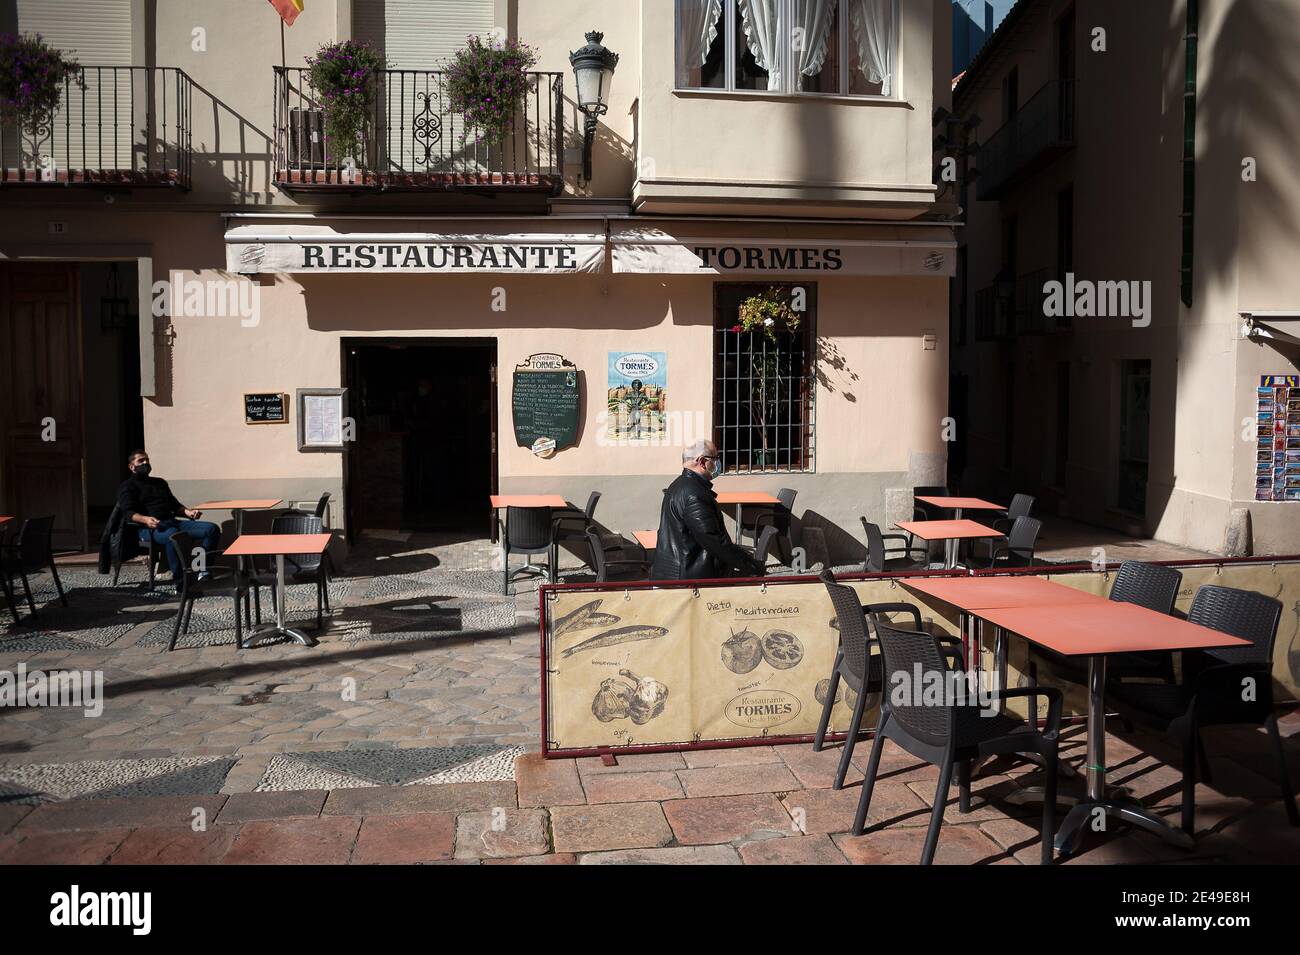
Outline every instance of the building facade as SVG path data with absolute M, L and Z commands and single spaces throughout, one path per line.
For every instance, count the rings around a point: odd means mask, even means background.
M 1215 552 L 1293 553 L 1300 538 L 1300 420 L 1291 416 L 1288 384 L 1299 369 L 1295 317 L 1300 314 L 1300 275 L 1291 263 L 1293 215 L 1300 199 L 1285 169 L 1298 133 L 1278 110 L 1297 85 L 1286 63 L 1300 12 L 1295 2 L 1234 3 L 1229 0 L 1178 0 L 1137 4 L 1106 0 L 1019 0 L 953 91 L 955 123 L 970 145 L 963 203 L 965 221 L 952 297 L 953 414 L 967 424 L 949 460 L 954 481 L 986 494 L 1032 493 L 1044 508 L 1094 523 Z
M 488 534 L 490 493 L 558 493 L 580 503 L 600 489 L 602 522 L 619 530 L 657 526 L 660 491 L 679 469 L 683 444 L 714 436 L 725 451 L 720 489 L 798 488 L 800 506 L 860 537 L 859 514 L 881 522 L 909 511 L 911 485 L 933 483 L 945 472 L 948 282 L 956 263 L 951 213 L 934 186 L 932 111 L 949 100 L 950 27 L 946 0 L 640 0 L 312 0 L 287 28 L 266 1 L 21 0 L 4 6 L 0 31 L 36 32 L 83 64 L 83 86 L 70 85 L 49 129 L 4 128 L 0 244 L 7 382 L 0 511 L 56 514 L 61 544 L 82 547 L 108 514 L 129 450 L 143 444 L 182 501 L 259 498 L 310 501 L 331 492 L 331 524 L 348 532 L 439 529 Z M 502 138 L 485 137 L 452 105 L 448 61 L 471 35 L 527 42 L 538 54 Z M 336 145 L 330 101 L 306 63 L 323 45 L 361 39 L 387 57 L 348 151 Z M 591 176 L 584 176 L 584 126 L 568 56 L 593 29 L 619 57 L 591 142 Z M 774 306 L 784 325 L 747 327 L 741 317 Z

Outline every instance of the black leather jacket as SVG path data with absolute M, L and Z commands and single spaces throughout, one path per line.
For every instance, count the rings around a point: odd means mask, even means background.
M 665 490 L 651 578 L 658 580 L 723 578 L 736 571 L 743 576 L 761 576 L 761 570 L 756 560 L 729 539 L 711 482 L 692 471 L 683 468 L 682 474 Z

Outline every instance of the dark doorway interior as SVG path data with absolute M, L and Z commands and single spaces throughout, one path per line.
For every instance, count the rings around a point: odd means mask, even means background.
M 349 456 L 347 493 L 350 530 L 449 531 L 486 536 L 490 530 L 489 496 L 494 490 L 495 473 L 493 413 L 495 405 L 494 370 L 497 350 L 492 339 L 402 342 L 344 341 L 349 412 L 357 421 L 357 441 Z

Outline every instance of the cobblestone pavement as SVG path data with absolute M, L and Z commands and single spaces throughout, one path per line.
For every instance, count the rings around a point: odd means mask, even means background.
M 293 863 L 748 864 L 915 864 L 919 859 L 935 787 L 935 770 L 887 745 L 864 836 L 849 835 L 869 747 L 860 747 L 844 789 L 829 789 L 841 752 L 835 746 L 814 754 L 807 745 L 624 756 L 612 767 L 597 759 L 545 760 L 535 753 L 516 757 L 513 780 L 446 784 L 77 800 L 42 805 L 0 804 L 0 863 Z M 1288 825 L 1279 799 L 1265 734 L 1227 728 L 1206 735 L 1215 786 L 1198 785 L 1197 844 L 1193 851 L 1176 850 L 1149 834 L 1120 828 L 1097 835 L 1069 864 L 1234 863 L 1293 863 L 1300 855 L 1300 829 Z M 940 864 L 1037 864 L 1037 807 L 1012 802 L 1012 795 L 1038 781 L 1036 767 L 1001 759 L 984 767 L 974 780 L 971 812 L 961 814 L 952 793 L 935 860 Z M 1160 740 L 1111 737 L 1112 778 L 1170 819 L 1177 820 L 1180 778 Z M 1300 759 L 1300 713 L 1284 720 L 1292 760 Z M 1076 766 L 1083 758 L 1080 728 L 1074 728 L 1066 750 Z

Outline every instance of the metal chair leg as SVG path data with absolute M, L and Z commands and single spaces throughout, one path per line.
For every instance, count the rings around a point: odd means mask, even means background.
M 25 571 L 19 571 L 23 585 L 26 601 L 29 607 L 30 613 L 34 616 L 36 612 L 34 601 L 28 578 Z
M 921 865 L 931 865 L 936 850 L 939 832 L 943 822 L 954 762 L 953 758 L 947 758 L 942 766 L 937 787 L 928 830 L 921 861 Z
M 195 601 L 195 598 L 191 597 L 187 602 L 187 609 L 182 629 L 182 633 L 188 634 L 192 618 L 192 614 Z
M 1284 805 L 1290 824 L 1294 826 L 1300 826 L 1300 812 L 1297 808 L 1296 795 L 1290 779 L 1284 750 L 1275 713 L 1271 713 L 1265 722 L 1273 745 L 1278 765 L 1278 771 Z
M 177 611 L 177 615 L 174 622 L 173 631 L 167 647 L 167 652 L 174 650 L 181 628 L 181 620 L 184 614 L 186 607 L 186 601 L 182 599 Z

